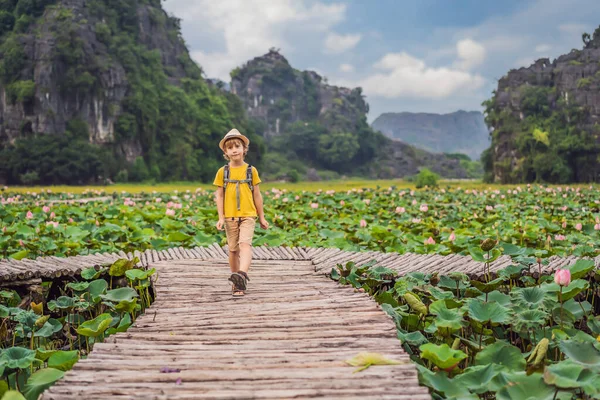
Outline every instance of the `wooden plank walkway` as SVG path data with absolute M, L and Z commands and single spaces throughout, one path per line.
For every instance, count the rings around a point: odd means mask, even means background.
M 483 277 L 483 264 L 472 260 L 470 256 L 454 255 L 443 256 L 435 254 L 385 253 L 376 251 L 358 252 L 344 251 L 334 248 L 326 248 L 274 247 L 260 246 L 254 248 L 254 259 L 267 260 L 310 260 L 315 266 L 315 270 L 328 274 L 336 264 L 351 261 L 365 263 L 374 259 L 379 265 L 395 269 L 400 276 L 413 271 L 446 273 L 456 271 L 464 272 L 472 278 Z M 206 247 L 182 248 L 172 248 L 160 251 L 148 250 L 141 252 L 98 253 L 64 258 L 54 257 L 42 257 L 35 259 L 14 260 L 10 259 L 0 259 L 0 284 L 22 280 L 45 278 L 55 278 L 63 276 L 76 276 L 83 269 L 91 266 L 111 263 L 120 258 L 133 259 L 136 255 L 140 260 L 140 265 L 147 266 L 151 262 L 188 259 L 209 260 L 226 258 L 228 253 L 227 246 L 221 247 L 215 243 Z M 564 258 L 551 256 L 548 265 L 542 268 L 542 273 L 551 273 L 555 270 L 575 262 L 578 257 L 572 256 Z M 491 264 L 490 271 L 495 272 L 511 264 L 509 256 L 503 256 Z M 600 255 L 595 260 L 596 266 L 600 268 Z
M 173 251 L 173 260 L 161 261 L 153 258 L 147 262 L 158 270 L 157 299 L 127 332 L 111 336 L 110 342 L 97 344 L 88 358 L 80 361 L 59 382 L 44 393 L 43 399 L 202 399 L 311 398 L 315 397 L 349 399 L 430 399 L 427 388 L 418 386 L 416 369 L 398 341 L 394 324 L 367 295 L 339 285 L 315 270 L 311 261 L 283 259 L 283 253 L 256 250 L 257 257 L 278 256 L 278 260 L 254 260 L 250 274 L 251 280 L 247 295 L 242 299 L 231 298 L 225 250 L 222 255 L 211 260 L 176 258 L 184 255 Z M 343 362 L 361 352 L 378 352 L 391 359 L 399 361 L 400 365 L 374 366 L 354 374 L 355 368 Z M 178 373 L 160 373 L 163 367 L 179 369 Z

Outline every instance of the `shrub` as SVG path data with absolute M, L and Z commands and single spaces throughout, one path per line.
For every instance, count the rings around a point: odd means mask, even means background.
M 116 174 L 115 179 L 116 182 L 128 182 L 128 171 L 124 169 L 122 170 L 121 170 Z
M 32 185 L 38 183 L 40 179 L 38 173 L 34 171 L 31 171 L 20 175 L 20 179 L 23 184 L 28 185 Z
M 422 188 L 426 186 L 431 187 L 437 187 L 439 176 L 427 168 L 424 168 L 415 176 L 414 181 L 417 188 Z

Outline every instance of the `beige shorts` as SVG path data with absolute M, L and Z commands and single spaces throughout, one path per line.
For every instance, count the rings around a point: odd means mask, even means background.
M 231 217 L 229 218 L 225 218 L 225 228 L 229 249 L 229 251 L 239 251 L 239 243 L 247 243 L 251 246 L 256 222 L 256 218 L 252 217 L 245 217 L 232 219 Z

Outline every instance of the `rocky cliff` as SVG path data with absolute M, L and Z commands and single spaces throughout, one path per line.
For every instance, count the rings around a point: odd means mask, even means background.
M 4 151 L 4 162 L 0 161 L 0 179 L 14 183 L 21 181 L 21 175 L 38 176 L 38 183 L 82 182 L 82 175 L 92 180 L 115 177 L 141 179 L 210 179 L 211 170 L 223 162 L 217 146 L 219 136 L 235 125 L 243 129 L 246 121 L 237 98 L 208 85 L 201 76 L 201 69 L 191 60 L 180 33 L 179 20 L 166 14 L 159 0 L 47 0 L 25 1 L 6 0 L 1 2 L 0 19 L 0 149 Z M 25 150 L 39 142 L 38 137 L 46 141 L 49 135 L 72 138 L 66 142 L 76 154 L 82 148 L 108 151 L 102 172 L 80 171 L 76 182 L 63 174 L 48 174 L 33 163 L 16 163 L 23 158 L 35 158 Z M 57 154 L 46 154 L 52 164 Z M 19 147 L 18 140 L 29 142 Z
M 419 113 L 402 112 L 398 113 L 385 113 L 376 118 L 371 125 L 373 129 L 380 131 L 390 138 L 398 139 L 410 144 L 433 152 L 444 153 L 462 153 L 467 155 L 473 160 L 478 160 L 483 150 L 489 147 L 489 132 L 481 112 L 474 111 L 468 112 L 460 110 L 449 114 Z
M 562 183 L 566 182 L 597 181 L 600 177 L 600 140 L 598 124 L 600 117 L 600 27 L 593 35 L 583 34 L 584 46 L 581 50 L 576 49 L 552 61 L 547 58 L 539 59 L 529 67 L 512 70 L 500 79 L 493 97 L 484 103 L 486 107 L 486 121 L 492 130 L 492 145 L 485 155 L 484 160 L 488 180 L 502 182 L 540 181 Z
M 336 171 L 343 175 L 360 174 L 374 178 L 402 177 L 416 173 L 421 167 L 428 167 L 444 176 L 453 178 L 466 177 L 466 173 L 457 160 L 451 160 L 441 154 L 432 154 L 399 141 L 391 140 L 370 128 L 366 122 L 366 114 L 369 109 L 360 87 L 353 89 L 329 85 L 324 78 L 312 71 L 300 71 L 293 68 L 284 56 L 272 48 L 267 54 L 249 61 L 243 66 L 232 71 L 231 91 L 241 98 L 248 115 L 254 122 L 257 131 L 267 139 L 270 151 L 286 153 L 286 163 L 297 161 L 298 169 L 308 166 Z

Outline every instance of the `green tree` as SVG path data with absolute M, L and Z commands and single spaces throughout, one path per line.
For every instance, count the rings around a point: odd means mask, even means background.
M 352 133 L 337 132 L 321 136 L 319 140 L 318 156 L 320 161 L 330 168 L 335 169 L 343 167 L 345 165 L 349 165 L 359 149 L 359 143 L 357 139 Z

